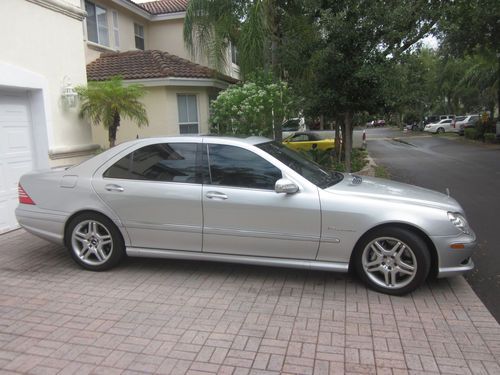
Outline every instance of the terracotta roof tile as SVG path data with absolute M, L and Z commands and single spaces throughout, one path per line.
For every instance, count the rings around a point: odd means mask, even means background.
M 188 0 L 158 0 L 144 3 L 136 4 L 138 5 L 146 10 L 150 13 L 155 15 L 160 14 L 166 14 L 170 13 L 183 12 L 187 10 Z
M 136 51 L 104 53 L 96 60 L 87 65 L 87 76 L 89 81 L 100 81 L 108 79 L 114 76 L 120 76 L 126 80 L 175 77 L 182 78 L 217 78 L 230 83 L 236 83 L 237 80 L 228 76 L 219 74 L 214 70 L 160 50 L 150 50 L 144 51 L 140 51 Z

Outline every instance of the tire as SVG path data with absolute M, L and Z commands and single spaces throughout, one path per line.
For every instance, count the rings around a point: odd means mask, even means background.
M 440 127 L 441 128 L 438 128 L 436 132 L 439 134 L 441 134 L 445 133 L 445 132 L 444 128 Z
M 368 287 L 379 292 L 392 295 L 403 295 L 413 291 L 423 284 L 428 277 L 431 265 L 431 258 L 429 248 L 421 237 L 410 231 L 399 227 L 387 227 L 374 230 L 364 235 L 357 244 L 353 254 L 352 263 L 358 275 Z
M 75 262 L 83 268 L 93 271 L 102 271 L 107 270 L 115 266 L 122 260 L 125 255 L 125 247 L 123 238 L 120 232 L 114 223 L 109 219 L 103 215 L 95 213 L 83 213 L 73 218 L 68 224 L 65 233 L 65 244 Z

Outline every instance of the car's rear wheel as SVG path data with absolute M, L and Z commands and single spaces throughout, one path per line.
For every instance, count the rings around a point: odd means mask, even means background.
M 441 127 L 437 129 L 437 133 L 440 134 L 444 133 L 445 132 L 444 128 Z
M 109 269 L 118 264 L 125 254 L 125 248 L 123 239 L 118 229 L 111 220 L 104 216 L 96 213 L 82 213 L 71 220 L 67 227 L 65 238 L 66 240 L 66 246 L 75 262 L 85 269 L 96 271 L 100 271 Z
M 369 287 L 377 291 L 394 295 L 403 295 L 416 289 L 425 281 L 429 273 L 431 262 L 430 252 L 425 242 L 416 234 L 406 229 L 395 227 L 387 227 L 370 232 L 361 239 L 355 249 L 353 261 L 357 274 Z

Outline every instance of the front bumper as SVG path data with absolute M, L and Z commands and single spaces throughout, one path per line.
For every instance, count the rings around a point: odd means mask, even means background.
M 431 238 L 436 247 L 438 258 L 438 273 L 437 275 L 439 278 L 457 275 L 471 270 L 475 267 L 471 257 L 474 252 L 477 245 L 475 234 L 471 236 L 467 235 L 454 236 L 434 237 Z M 451 245 L 463 244 L 463 248 L 452 248 Z

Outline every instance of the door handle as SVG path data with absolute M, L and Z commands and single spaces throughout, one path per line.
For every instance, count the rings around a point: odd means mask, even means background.
M 210 191 L 206 193 L 206 197 L 210 199 L 217 199 L 224 200 L 228 199 L 227 195 L 223 193 L 212 191 Z
M 105 187 L 106 190 L 112 192 L 123 192 L 124 190 L 124 188 L 118 185 L 114 184 L 107 184 Z

